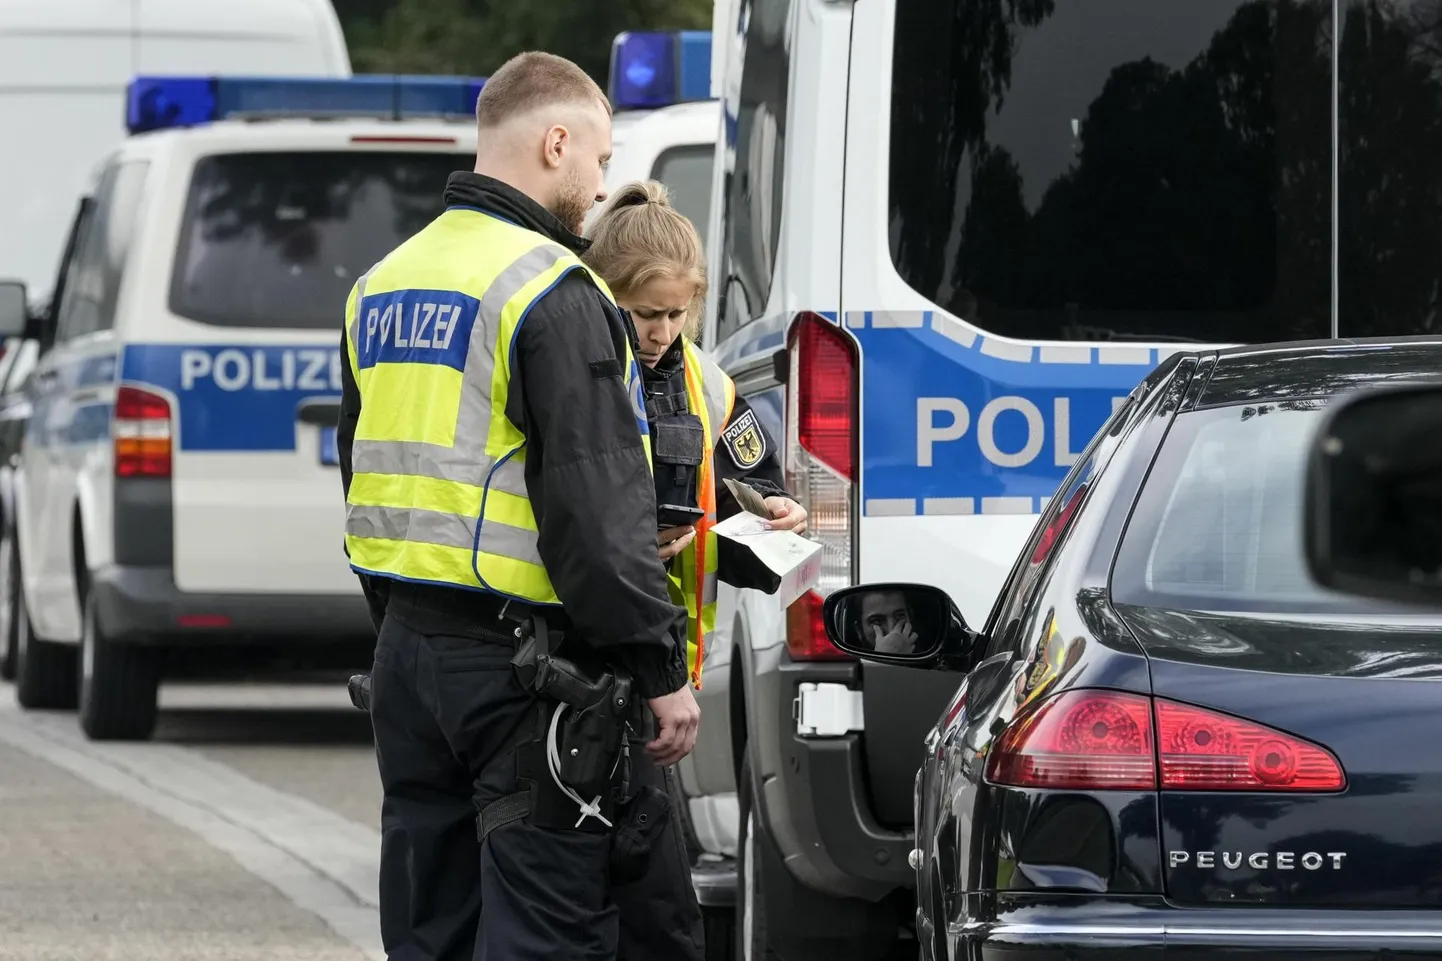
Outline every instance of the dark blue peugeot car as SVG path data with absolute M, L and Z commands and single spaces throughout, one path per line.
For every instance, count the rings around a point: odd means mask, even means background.
M 833 593 L 823 612 L 834 643 L 869 660 L 956 672 L 959 691 L 929 736 L 916 794 L 917 930 L 925 959 L 1105 959 L 1166 950 L 1189 958 L 1358 959 L 1442 956 L 1442 615 L 1332 593 L 1314 584 L 1305 567 L 1302 526 L 1305 455 L 1329 397 L 1354 388 L 1432 376 L 1442 369 L 1442 337 L 1283 344 L 1177 354 L 1152 373 L 1096 436 L 1039 520 L 984 626 L 967 626 L 944 592 L 922 585 L 866 585 Z

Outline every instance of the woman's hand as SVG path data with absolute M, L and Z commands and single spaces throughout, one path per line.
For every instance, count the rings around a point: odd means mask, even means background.
M 773 496 L 765 498 L 764 503 L 770 515 L 769 527 L 773 530 L 790 530 L 797 534 L 804 534 L 807 526 L 807 512 L 799 503 L 787 497 Z
M 659 557 L 663 562 L 667 562 L 687 547 L 694 539 L 696 532 L 694 526 L 687 525 L 665 529 L 658 532 Z

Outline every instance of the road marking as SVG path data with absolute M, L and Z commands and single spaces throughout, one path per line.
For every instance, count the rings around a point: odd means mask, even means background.
M 0 698 L 0 741 L 62 769 L 102 789 L 140 805 L 189 830 L 232 857 L 249 872 L 276 888 L 295 905 L 320 917 L 335 932 L 378 961 L 386 959 L 378 931 L 377 886 L 380 840 L 378 832 L 339 816 L 311 802 L 268 787 L 183 746 L 148 743 L 89 742 L 78 729 L 74 714 L 20 712 L 8 698 Z

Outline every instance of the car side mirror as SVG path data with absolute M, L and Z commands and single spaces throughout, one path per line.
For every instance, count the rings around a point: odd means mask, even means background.
M 13 280 L 0 280 L 0 338 L 20 337 L 25 335 L 30 318 L 26 285 L 22 282 Z
M 1307 472 L 1304 527 L 1307 562 L 1315 580 L 1331 589 L 1370 598 L 1442 608 L 1442 439 L 1442 383 L 1415 385 L 1364 392 L 1338 401 L 1328 413 L 1312 445 Z
M 888 583 L 843 588 L 829 595 L 823 604 L 823 619 L 829 639 L 838 649 L 872 662 L 920 668 L 960 671 L 970 668 L 977 644 L 977 635 L 967 627 L 963 618 L 949 594 L 933 586 L 904 583 Z

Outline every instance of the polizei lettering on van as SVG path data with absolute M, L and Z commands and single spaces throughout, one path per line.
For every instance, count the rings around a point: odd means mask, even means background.
M 324 393 L 341 391 L 340 351 L 321 348 L 300 348 L 292 349 L 227 347 L 216 351 L 203 348 L 184 348 L 180 355 L 180 390 L 191 391 L 201 382 L 212 383 L 222 391 L 300 391 Z
M 1023 396 L 1001 396 L 984 403 L 975 421 L 975 441 L 983 459 L 998 467 L 1015 468 L 1028 466 L 1041 455 L 1048 439 L 1053 440 L 1050 452 L 1054 466 L 1064 468 L 1073 466 L 1091 433 L 1073 434 L 1070 397 L 1050 398 L 1051 424 L 1047 424 L 1042 405 Z M 964 439 L 973 426 L 972 408 L 960 397 L 917 397 L 916 406 L 916 463 L 918 467 L 933 467 L 935 445 L 955 442 Z M 1022 431 L 1010 430 L 1013 445 L 1020 439 L 1020 446 L 1006 447 L 998 440 L 998 422 L 1009 412 L 1020 425 Z M 1111 398 L 1112 411 L 1120 408 L 1127 398 L 1123 395 Z M 1094 431 L 1096 426 L 1088 424 L 1088 429 Z

